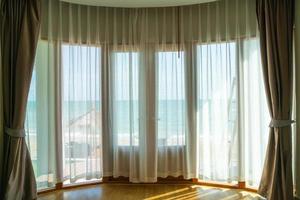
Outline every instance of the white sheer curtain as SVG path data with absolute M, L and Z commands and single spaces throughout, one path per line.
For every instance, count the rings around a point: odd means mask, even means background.
M 55 91 L 55 69 L 54 60 L 48 60 L 48 56 L 51 56 L 50 50 L 54 47 L 45 41 L 40 41 L 38 44 L 36 57 L 28 99 L 25 126 L 27 146 L 30 152 L 33 166 L 36 177 L 37 185 L 38 189 L 42 189 L 55 186 L 55 183 L 60 180 L 57 177 L 57 166 L 56 147 L 57 139 L 55 134 L 56 130 L 56 120 L 55 118 L 56 114 Z
M 197 46 L 197 87 L 198 118 L 197 122 L 199 138 L 199 144 L 198 148 L 199 158 L 199 174 L 201 179 L 215 181 L 233 183 L 239 181 L 245 182 L 250 186 L 257 187 L 260 180 L 266 147 L 269 117 L 267 107 L 261 69 L 259 45 L 258 39 L 247 38 L 242 40 L 207 44 Z
M 186 68 L 186 51 L 176 51 L 173 45 L 173 48 L 164 47 L 163 49 L 156 52 L 156 117 L 157 150 L 158 162 L 157 167 L 159 177 L 175 176 L 174 177 L 182 176 L 187 179 L 196 177 L 196 166 L 191 164 L 193 161 L 188 159 L 190 157 L 195 157 L 196 152 L 191 150 L 195 145 L 191 140 L 191 134 L 187 127 L 187 117 L 189 113 L 187 108 L 188 100 L 186 84 L 186 79 L 188 79 Z
M 101 52 L 101 48 L 94 46 L 80 45 L 64 44 L 61 46 L 62 64 L 61 68 L 62 72 L 62 116 L 63 126 L 62 130 L 63 148 L 63 178 L 71 183 L 82 180 L 98 179 L 102 177 L 102 153 L 101 108 L 100 93 L 101 83 L 100 78 Z
M 121 176 L 130 177 L 131 182 L 137 182 L 139 179 L 139 167 L 138 163 L 142 162 L 143 158 L 139 152 L 144 146 L 139 144 L 143 141 L 141 141 L 142 128 L 140 123 L 145 115 L 140 109 L 143 100 L 140 97 L 140 89 L 143 82 L 139 77 L 141 68 L 139 61 L 140 57 L 139 52 L 125 51 L 113 51 L 111 57 L 111 87 L 112 95 L 110 96 L 111 108 L 111 114 L 113 141 L 113 171 L 112 176 L 117 177 Z
M 262 167 L 264 163 L 264 155 L 266 150 L 268 138 L 268 126 L 265 126 L 270 122 L 270 117 L 268 114 L 268 110 L 265 92 L 263 82 L 262 68 L 261 67 L 259 41 L 258 39 L 248 39 L 243 41 L 243 53 L 241 63 L 240 78 L 241 82 L 240 91 L 241 117 L 241 121 L 240 123 L 243 141 L 244 150 L 243 159 L 244 163 L 243 167 L 244 173 L 244 178 L 247 184 L 253 187 L 258 187 L 262 171 Z
M 197 102 L 198 106 L 197 113 L 197 122 L 199 138 L 198 148 L 199 156 L 199 174 L 201 179 L 225 182 L 237 181 L 239 176 L 239 152 L 238 139 L 239 135 L 238 128 L 238 97 L 237 91 L 238 87 L 237 78 L 237 44 L 234 42 L 222 42 L 220 43 L 213 43 L 198 45 L 196 50 L 197 52 Z
M 32 119 L 28 116 L 28 128 L 35 121 L 41 120 L 51 113 L 52 123 L 41 123 L 41 128 L 35 135 L 46 134 L 51 142 L 45 155 L 55 158 L 55 167 L 52 171 L 53 163 L 38 161 L 37 168 L 46 165 L 49 169 L 43 172 L 46 177 L 55 174 L 53 181 L 69 183 L 98 179 L 103 176 L 128 177 L 131 182 L 156 182 L 158 177 L 181 176 L 186 179 L 193 178 L 232 183 L 243 180 L 254 186 L 259 182 L 265 148 L 265 138 L 268 133 L 264 99 L 263 84 L 261 76 L 254 0 L 224 0 L 196 5 L 176 7 L 154 8 L 111 8 L 73 4 L 56 0 L 43 0 L 43 20 L 41 30 L 41 40 L 47 43 L 47 52 L 36 56 L 47 64 L 45 70 L 52 74 L 48 80 L 51 90 L 47 87 L 36 94 L 36 102 L 43 101 L 38 99 L 38 95 L 54 103 L 52 108 L 43 103 L 45 112 L 32 111 L 44 116 Z M 43 76 L 36 72 L 36 77 Z M 52 127 L 50 133 L 47 127 Z

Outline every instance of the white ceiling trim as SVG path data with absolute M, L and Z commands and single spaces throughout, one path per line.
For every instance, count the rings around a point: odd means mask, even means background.
M 132 8 L 153 7 L 161 7 L 180 6 L 196 4 L 211 2 L 217 0 L 60 0 L 66 2 L 79 4 L 86 5 L 96 6 L 113 7 L 121 7 Z

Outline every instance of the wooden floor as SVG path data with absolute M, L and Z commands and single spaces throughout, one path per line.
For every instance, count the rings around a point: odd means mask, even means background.
M 115 200 L 157 200 L 161 199 L 170 200 L 190 200 L 194 199 L 209 200 L 254 200 L 258 200 L 262 199 L 257 194 L 233 189 L 229 189 L 217 188 L 195 185 L 163 184 L 100 184 L 98 185 L 81 187 L 79 188 L 67 189 L 39 195 L 39 200 L 53 200 L 57 199 L 70 200 L 96 200 L 100 199 Z

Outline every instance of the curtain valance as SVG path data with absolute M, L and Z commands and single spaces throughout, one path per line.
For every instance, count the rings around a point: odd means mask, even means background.
M 239 0 L 225 0 L 195 5 L 175 7 L 155 8 L 116 8 L 89 6 L 67 3 L 56 0 L 43 0 L 43 7 L 42 26 L 41 35 L 42 39 L 57 40 L 63 41 L 69 43 L 89 43 L 96 44 L 105 43 L 124 44 L 161 43 L 181 43 L 189 41 L 197 41 L 203 43 L 214 41 L 222 41 L 232 39 L 243 38 L 251 36 L 256 36 L 257 32 L 255 13 L 255 1 Z

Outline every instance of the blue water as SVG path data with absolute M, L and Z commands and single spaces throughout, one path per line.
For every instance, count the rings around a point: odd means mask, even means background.
M 158 108 L 159 111 L 156 117 L 149 116 L 150 119 L 156 119 L 158 126 L 159 130 L 166 132 L 176 132 L 180 129 L 183 129 L 185 116 L 184 109 L 184 101 L 168 100 L 159 101 Z M 128 132 L 131 125 L 138 127 L 138 122 L 140 118 L 138 111 L 138 101 L 132 101 L 131 103 L 128 101 L 116 101 L 114 105 L 115 105 L 112 117 L 114 122 L 117 127 L 118 132 Z M 69 101 L 63 103 L 63 107 L 62 116 L 64 122 L 69 122 L 83 116 L 88 113 L 93 109 L 100 112 L 100 103 L 92 101 Z M 37 112 L 47 114 L 47 111 L 43 110 L 37 111 L 37 105 L 35 101 L 28 101 L 27 108 L 26 121 L 25 126 L 27 130 L 30 129 L 31 131 L 36 130 L 37 124 L 39 120 L 37 118 Z M 144 113 L 140 113 L 143 118 Z

